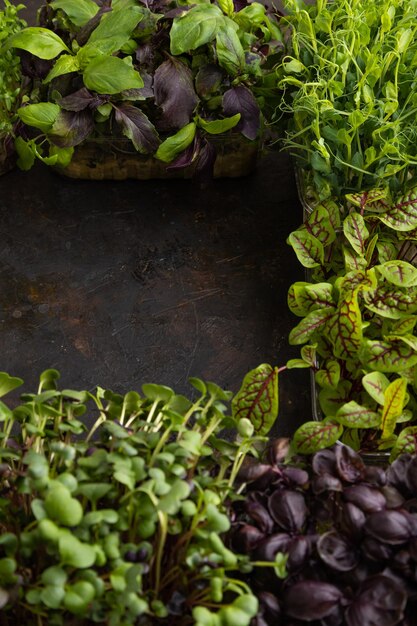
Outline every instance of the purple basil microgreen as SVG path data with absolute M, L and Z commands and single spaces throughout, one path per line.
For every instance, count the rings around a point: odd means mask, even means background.
M 51 143 L 61 148 L 67 148 L 76 146 L 83 142 L 91 133 L 94 126 L 93 114 L 90 110 L 85 110 L 77 112 L 61 110 L 56 121 L 47 135 Z
M 322 619 L 333 612 L 334 608 L 343 598 L 343 593 L 336 587 L 332 584 L 318 581 L 308 581 L 295 582 L 284 595 L 285 611 L 290 616 L 305 621 L 310 621 Z
M 157 106 L 161 107 L 163 114 L 158 125 L 160 129 L 171 129 L 180 128 L 189 123 L 193 112 L 198 102 L 198 98 L 194 88 L 192 72 L 181 60 L 171 57 L 162 63 L 155 72 L 154 79 L 154 90 L 155 102 Z
M 380 626 L 394 626 L 400 623 L 403 617 L 407 599 L 406 594 L 403 588 L 392 580 L 384 576 L 376 576 L 370 579 L 364 584 L 360 594 L 356 597 L 346 611 L 346 622 L 347 626 L 362 626 L 365 624 L 377 624 Z
M 367 520 L 364 527 L 366 533 L 379 541 L 392 545 L 403 544 L 411 537 L 412 529 L 410 522 L 405 513 L 399 510 L 387 510 L 383 511 L 374 512 Z
M 352 545 L 341 535 L 340 535 L 335 531 L 329 531 L 321 536 L 317 544 L 317 550 L 319 555 L 323 562 L 330 566 L 334 570 L 343 572 L 352 570 L 357 564 L 359 560 L 359 556 Z
M 130 104 L 124 103 L 115 106 L 115 119 L 117 123 L 121 125 L 123 132 L 132 142 L 137 151 L 143 154 L 151 154 L 155 152 L 160 144 L 160 140 L 157 131 L 146 115 L 138 108 Z
M 109 98 L 103 95 L 94 94 L 84 87 L 60 99 L 58 103 L 64 110 L 78 112 L 87 108 L 94 109 L 103 104 L 108 103 Z
M 248 139 L 253 140 L 258 136 L 260 125 L 260 111 L 259 106 L 252 92 L 246 87 L 241 84 L 226 91 L 223 97 L 223 108 L 225 115 L 230 116 L 240 113 L 241 117 L 240 121 L 236 128 Z
M 306 520 L 307 512 L 307 508 L 303 494 L 295 491 L 285 490 L 276 490 L 270 497 L 268 501 L 268 508 L 271 515 L 277 524 L 283 529 L 290 532 L 301 530 Z
M 365 485 L 361 485 L 357 485 L 351 486 L 344 490 L 344 496 L 347 501 L 354 504 L 367 513 L 371 513 L 379 511 L 385 508 L 386 504 L 386 500 L 383 494 L 376 488 Z

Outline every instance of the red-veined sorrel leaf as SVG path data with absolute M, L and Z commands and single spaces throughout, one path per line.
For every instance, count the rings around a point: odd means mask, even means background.
M 404 409 L 399 417 L 396 418 L 396 422 L 397 424 L 401 423 L 405 423 L 410 421 L 412 420 L 414 416 L 412 411 L 408 409 Z M 408 394 L 406 394 L 406 398 L 405 405 L 407 402 Z
M 316 354 L 317 344 L 313 344 L 311 345 L 306 345 L 301 348 L 301 355 L 302 359 L 312 367 L 315 367 L 317 363 L 317 358 Z
M 396 424 L 396 418 L 402 414 L 406 397 L 407 381 L 405 378 L 400 377 L 391 382 L 385 392 L 385 400 L 382 413 L 381 422 L 382 438 L 384 439 L 390 437 L 394 432 Z
M 412 288 L 405 291 L 387 284 L 388 285 L 380 285 L 377 289 L 364 293 L 364 303 L 366 308 L 382 317 L 393 319 L 400 319 L 404 316 L 417 312 L 417 290 Z
M 402 454 L 408 453 L 413 455 L 417 453 L 417 426 L 411 426 L 402 430 L 399 435 L 397 439 L 394 447 L 391 454 L 390 458 L 390 462 L 393 462 L 396 458 Z
M 365 221 L 362 215 L 358 213 L 350 213 L 345 219 L 343 223 L 343 231 L 345 236 L 348 240 L 354 250 L 360 255 L 364 255 L 366 250 L 366 241 L 369 236 L 369 232 L 365 224 Z
M 308 341 L 315 333 L 319 329 L 330 320 L 332 319 L 336 309 L 332 308 L 320 309 L 311 312 L 290 332 L 289 341 L 291 345 L 299 345 Z
M 262 364 L 248 373 L 245 377 L 239 391 L 232 401 L 232 411 L 233 417 L 237 420 L 244 418 L 249 419 L 255 429 L 256 434 L 262 436 L 266 435 L 272 427 L 278 415 L 278 405 L 279 401 L 278 390 L 278 368 L 272 366 L 267 364 Z
M 336 239 L 336 235 L 329 217 L 329 213 L 326 207 L 322 203 L 321 205 L 316 206 L 305 223 L 305 226 L 308 232 L 321 242 L 323 246 L 328 246 Z
M 327 211 L 329 219 L 334 231 L 336 231 L 340 228 L 341 224 L 341 213 L 340 206 L 330 199 L 324 199 L 321 204 Z
M 390 342 L 373 340 L 364 340 L 359 353 L 359 357 L 364 367 L 383 372 L 401 372 L 417 364 L 417 352 L 407 345 L 399 341 Z
M 293 445 L 296 451 L 301 454 L 311 454 L 319 450 L 333 445 L 339 438 L 343 431 L 343 427 L 329 417 L 320 422 L 312 421 L 304 423 L 295 433 L 293 439 Z
M 417 268 L 405 261 L 399 260 L 392 260 L 394 261 L 389 261 L 382 264 L 377 267 L 378 270 L 387 281 L 397 286 L 404 287 L 412 287 L 417 286 Z
M 367 264 L 371 264 L 372 258 L 374 254 L 377 242 L 378 242 L 379 235 L 375 234 L 367 243 L 365 254 L 365 259 Z
M 358 290 L 366 292 L 376 288 L 377 284 L 377 279 L 375 270 L 372 268 L 368 270 L 350 271 L 343 277 L 337 281 L 341 294 L 344 294 L 354 290 Z
M 388 192 L 385 188 L 376 188 L 369 191 L 365 191 L 353 194 L 347 194 L 345 198 L 353 204 L 353 205 L 358 207 L 362 210 L 366 208 L 368 210 L 372 210 L 371 205 L 376 203 L 387 198 Z
M 371 372 L 362 377 L 362 384 L 364 388 L 371 397 L 373 399 L 381 405 L 384 405 L 385 399 L 385 391 L 388 387 L 390 383 L 389 379 L 381 372 Z
M 398 335 L 403 335 L 407 334 L 412 333 L 417 321 L 417 316 L 408 316 L 397 321 L 392 324 L 392 332 Z
M 352 249 L 345 246 L 342 246 L 343 255 L 346 271 L 350 272 L 353 271 L 358 271 L 365 270 L 367 266 L 367 261 L 364 257 L 359 255 Z
M 319 283 L 313 284 L 305 282 L 297 282 L 290 287 L 289 296 L 289 302 L 290 310 L 295 314 L 303 317 L 314 310 L 330 307 L 335 305 L 332 297 L 333 287 L 330 283 Z
M 417 187 L 414 187 L 405 194 L 397 199 L 396 199 L 395 204 L 391 206 L 387 212 L 378 216 L 381 221 L 389 227 L 397 231 L 410 231 L 417 227 Z
M 391 260 L 395 260 L 397 256 L 398 252 L 397 247 L 392 241 L 386 240 L 381 240 L 379 239 L 376 246 L 378 254 L 378 259 L 380 263 L 383 263 Z
M 417 352 L 417 337 L 411 334 L 409 334 L 399 335 L 390 333 L 390 334 L 385 336 L 385 339 L 389 341 L 399 341 L 404 343 L 409 346 L 414 350 Z
M 296 231 L 292 232 L 289 236 L 287 242 L 292 246 L 299 261 L 304 267 L 311 268 L 317 267 L 323 264 L 324 260 L 324 249 L 322 243 L 315 237 L 309 233 L 306 229 L 302 227 Z
M 381 420 L 380 415 L 368 407 L 359 405 L 356 401 L 350 401 L 341 407 L 338 411 L 334 419 L 344 426 L 351 428 L 359 428 L 363 429 L 372 428 L 379 426 Z
M 325 416 L 334 416 L 341 407 L 348 402 L 351 389 L 351 383 L 342 380 L 339 384 L 336 389 L 331 389 L 323 388 L 319 393 L 319 401 L 320 407 Z
M 342 359 L 346 359 L 357 354 L 362 342 L 362 318 L 358 302 L 358 291 L 354 290 L 349 294 L 345 295 L 340 304 L 337 312 L 328 326 L 329 330 L 329 337 L 332 342 L 335 356 Z
M 325 367 L 316 372 L 315 377 L 316 383 L 322 387 L 322 388 L 333 389 L 337 388 L 340 378 L 340 366 L 338 362 L 334 360 L 328 360 Z

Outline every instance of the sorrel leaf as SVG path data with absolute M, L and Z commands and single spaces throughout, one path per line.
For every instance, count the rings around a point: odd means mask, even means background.
M 382 372 L 392 373 L 401 372 L 417 364 L 417 351 L 400 341 L 395 341 L 389 342 L 381 340 L 364 340 L 358 355 L 364 367 Z
M 288 302 L 290 310 L 295 314 L 303 317 L 313 310 L 331 307 L 335 305 L 333 298 L 333 286 L 328 283 L 317 283 L 297 282 L 291 285 L 288 294 Z
M 380 405 L 384 405 L 385 401 L 385 392 L 388 387 L 390 383 L 389 379 L 381 372 L 371 372 L 362 377 L 362 384 L 364 388 L 371 397 L 373 399 Z
M 55 0 L 49 4 L 55 9 L 60 9 L 67 14 L 73 24 L 80 27 L 84 26 L 87 22 L 95 16 L 99 9 L 95 2 L 92 0 Z
M 313 268 L 322 265 L 324 261 L 324 248 L 321 242 L 304 228 L 301 228 L 289 234 L 287 243 L 292 246 L 298 259 L 303 266 L 307 268 Z
M 130 139 L 138 152 L 145 154 L 153 154 L 158 148 L 160 141 L 157 131 L 146 115 L 141 110 L 134 106 L 126 103 L 115 106 L 115 116 L 116 122 L 122 126 L 124 135 Z
M 88 137 L 93 131 L 94 125 L 93 113 L 89 110 L 85 110 L 80 112 L 62 111 L 61 110 L 51 129 L 47 135 L 49 140 L 55 145 L 61 148 L 70 148 L 78 145 Z
M 376 267 L 378 270 L 387 281 L 397 286 L 404 287 L 413 287 L 417 286 L 417 268 L 405 261 L 399 260 L 395 260 L 391 261 L 388 261 Z
M 341 380 L 336 389 L 323 388 L 319 393 L 319 403 L 321 409 L 326 416 L 332 416 L 336 415 L 339 409 L 350 400 L 351 383 L 345 380 Z
M 329 214 L 328 210 L 322 203 L 315 208 L 309 216 L 307 221 L 305 222 L 305 226 L 309 233 L 321 242 L 323 246 L 328 246 L 335 240 L 336 236 Z
M 173 58 L 169 58 L 160 65 L 156 70 L 154 76 L 154 86 L 155 104 L 161 108 L 163 112 L 159 127 L 164 129 L 181 128 L 190 122 L 191 116 L 198 102 L 198 98 L 194 88 L 194 84 L 192 72 L 181 60 Z
M 231 20 L 225 20 L 223 25 L 218 32 L 216 36 L 216 49 L 218 64 L 225 69 L 231 76 L 235 76 L 244 71 L 245 65 L 245 53 L 239 38 L 236 32 L 236 24 Z
M 350 401 L 341 407 L 336 414 L 334 419 L 339 423 L 346 427 L 353 428 L 367 429 L 379 426 L 381 419 L 380 415 L 368 407 L 359 405 L 356 401 Z
M 394 205 L 384 214 L 378 215 L 379 219 L 385 224 L 396 231 L 411 231 L 417 227 L 417 187 L 414 187 L 405 194 L 396 200 Z
M 196 131 L 196 123 L 191 122 L 179 130 L 176 134 L 169 137 L 161 143 L 155 155 L 156 158 L 168 163 L 175 159 L 178 155 L 190 145 L 194 139 Z
M 84 83 L 87 88 L 100 94 L 117 94 L 124 90 L 142 87 L 144 83 L 138 72 L 130 65 L 123 60 L 117 57 L 101 55 L 95 58 L 86 68 L 83 74 Z
M 396 458 L 402 454 L 408 454 L 415 455 L 417 452 L 417 426 L 411 426 L 403 429 L 400 433 L 392 450 L 390 458 L 390 462 L 393 462 Z
M 224 25 L 225 17 L 218 6 L 211 4 L 204 4 L 200 5 L 196 5 L 182 16 L 174 19 L 170 32 L 170 50 L 173 55 L 179 55 L 196 49 L 201 46 L 214 40 L 219 30 Z
M 60 112 L 60 108 L 57 104 L 46 102 L 48 103 L 40 103 L 32 104 L 22 107 L 18 111 L 18 115 L 23 122 L 29 126 L 32 126 L 44 132 L 49 132 L 56 120 Z
M 335 360 L 328 360 L 325 365 L 325 367 L 317 371 L 315 375 L 315 379 L 318 385 L 323 388 L 330 389 L 334 389 L 338 386 L 340 379 L 340 364 Z
M 361 214 L 357 213 L 350 213 L 345 219 L 343 223 L 343 229 L 345 237 L 346 237 L 354 250 L 356 252 L 360 255 L 364 255 L 366 250 L 366 241 L 369 236 L 369 232 L 365 225 L 365 221 Z
M 44 81 L 46 83 L 48 83 L 55 78 L 59 76 L 67 74 L 73 72 L 78 71 L 80 68 L 79 62 L 77 57 L 70 55 L 61 55 L 57 60 L 50 72 L 48 74 Z
M 319 422 L 313 421 L 307 422 L 297 429 L 293 437 L 293 445 L 296 452 L 302 454 L 311 454 L 319 450 L 333 445 L 340 437 L 343 431 L 343 426 L 329 417 Z
M 248 140 L 255 140 L 258 135 L 260 128 L 260 109 L 255 97 L 251 91 L 245 85 L 238 85 L 226 91 L 223 96 L 223 107 L 225 115 L 230 116 L 240 113 L 241 119 L 237 128 Z
M 257 435 L 264 436 L 268 434 L 276 419 L 278 412 L 278 368 L 266 364 L 262 364 L 247 374 L 244 379 L 241 387 L 239 391 L 232 401 L 232 411 L 233 417 L 237 420 L 244 418 L 248 419 L 253 425 Z
M 364 294 L 364 303 L 366 308 L 382 317 L 399 320 L 404 316 L 408 316 L 413 313 L 417 312 L 417 289 L 409 289 L 406 291 L 387 285 L 379 285 L 377 289 L 368 292 Z
M 340 304 L 337 312 L 329 323 L 328 327 L 330 340 L 332 341 L 335 355 L 340 358 L 345 359 L 356 355 L 361 345 L 363 333 L 362 332 L 362 318 L 360 309 L 358 303 L 358 289 L 354 289 L 350 293 L 345 295 Z
M 298 345 L 307 342 L 310 338 L 314 337 L 315 333 L 328 322 L 333 319 L 336 310 L 332 307 L 315 310 L 308 314 L 296 327 L 291 330 L 289 337 L 289 341 L 291 345 Z
M 49 60 L 53 59 L 64 51 L 71 53 L 69 49 L 59 36 L 53 32 L 45 28 L 39 27 L 28 27 L 12 37 L 9 43 L 11 47 L 22 49 L 42 59 Z
M 240 117 L 240 112 L 234 116 L 218 120 L 207 121 L 202 118 L 198 117 L 198 125 L 205 131 L 210 134 L 215 135 L 223 133 L 235 127 L 239 123 Z
M 407 381 L 405 378 L 400 377 L 391 382 L 385 391 L 385 400 L 383 408 L 381 420 L 382 438 L 385 439 L 390 437 L 394 432 L 397 418 L 402 414 L 406 397 Z

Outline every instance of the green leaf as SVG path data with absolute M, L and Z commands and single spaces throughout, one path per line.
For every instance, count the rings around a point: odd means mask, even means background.
M 344 405 L 338 410 L 334 419 L 341 424 L 346 427 L 357 429 L 365 429 L 378 427 L 381 419 L 379 414 L 372 410 L 368 407 L 359 405 L 356 401 L 350 401 Z
M 142 390 L 145 396 L 150 400 L 154 402 L 157 401 L 161 401 L 165 404 L 171 401 L 174 395 L 174 391 L 169 387 L 163 385 L 159 385 L 151 383 L 142 385 Z
M 341 301 L 337 312 L 333 317 L 328 326 L 329 333 L 329 337 L 332 342 L 335 356 L 345 360 L 356 355 L 361 346 L 362 338 L 362 317 L 358 302 L 358 289 L 354 289 L 343 298 L 341 295 Z
M 44 588 L 41 592 L 40 598 L 44 605 L 51 609 L 59 609 L 61 605 L 63 599 L 65 595 L 65 590 L 63 586 L 49 585 Z
M 369 236 L 369 232 L 365 225 L 365 221 L 362 215 L 358 213 L 350 213 L 345 219 L 343 223 L 343 229 L 345 237 L 346 237 L 354 250 L 360 255 L 364 255 L 366 251 L 366 242 Z
M 315 375 L 315 379 L 317 383 L 320 387 L 330 389 L 334 389 L 338 386 L 340 378 L 340 367 L 339 362 L 334 360 L 330 360 L 326 362 L 325 367 L 317 371 Z
M 213 41 L 216 37 L 220 28 L 225 24 L 225 17 L 220 9 L 215 4 L 204 4 L 195 6 L 180 17 L 176 17 L 173 21 L 170 33 L 170 50 L 172 55 L 179 55 L 194 50 L 203 45 Z
M 322 243 L 315 237 L 308 232 L 305 228 L 302 228 L 290 233 L 287 241 L 293 248 L 296 255 L 300 263 L 307 268 L 313 268 L 324 264 L 324 248 Z
M 208 133 L 215 135 L 220 134 L 226 132 L 236 126 L 240 120 L 242 114 L 238 113 L 231 117 L 225 118 L 219 120 L 207 121 L 202 118 L 198 117 L 197 122 L 199 127 L 200 127 Z
M 229 16 L 233 15 L 234 11 L 234 5 L 233 0 L 218 0 L 218 3 L 220 7 L 225 14 Z
M 71 161 L 74 153 L 74 147 L 65 148 L 61 148 L 52 144 L 51 143 L 49 150 L 49 155 L 52 157 L 56 157 L 56 165 L 62 168 L 67 167 Z
M 88 606 L 95 596 L 95 590 L 93 584 L 84 580 L 80 580 L 67 588 L 63 602 L 66 609 L 71 613 L 76 615 L 84 613 Z
M 58 566 L 51 566 L 46 569 L 42 572 L 41 579 L 43 584 L 48 585 L 58 586 L 62 586 L 66 584 L 68 576 L 64 569 Z
M 64 11 L 74 25 L 80 27 L 85 26 L 87 22 L 95 16 L 99 9 L 96 3 L 92 0 L 55 0 L 49 4 L 53 9 L 60 9 Z
M 305 223 L 305 226 L 310 234 L 320 241 L 323 246 L 329 246 L 336 238 L 336 234 L 333 225 L 329 209 L 325 204 L 320 204 L 315 207 Z
M 292 329 L 289 335 L 289 341 L 291 345 L 299 345 L 305 343 L 315 336 L 316 333 L 320 333 L 323 326 L 333 319 L 336 310 L 332 307 L 327 308 L 314 310 L 303 319 L 300 322 L 297 326 Z
M 10 41 L 10 46 L 24 50 L 42 59 L 49 60 L 53 59 L 58 56 L 61 52 L 65 51 L 71 54 L 71 51 L 62 40 L 61 38 L 52 31 L 48 29 L 40 27 L 28 27 L 12 37 Z
M 359 357 L 364 367 L 378 371 L 391 373 L 401 372 L 417 364 L 417 351 L 399 340 L 390 342 L 379 340 L 364 340 L 359 353 Z
M 403 410 L 406 397 L 407 385 L 407 379 L 400 377 L 391 382 L 385 392 L 385 400 L 383 408 L 381 422 L 382 438 L 385 439 L 391 437 L 395 429 L 397 417 L 401 416 Z
M 130 6 L 125 8 L 112 11 L 104 14 L 98 26 L 93 31 L 87 44 L 100 42 L 105 39 L 112 39 L 116 37 L 120 40 L 120 47 L 128 41 L 131 35 L 139 23 L 143 19 L 144 14 L 140 6 Z
M 8 373 L 4 372 L 0 372 L 0 397 L 4 396 L 11 391 L 17 388 L 23 384 L 23 379 L 16 377 L 11 377 Z
M 399 456 L 406 453 L 414 455 L 417 453 L 417 426 L 411 426 L 402 430 L 399 435 L 393 448 L 390 458 L 390 462 L 392 462 Z
M 156 158 L 164 162 L 168 163 L 172 161 L 191 144 L 194 139 L 196 131 L 196 123 L 191 122 L 179 130 L 176 134 L 169 137 L 161 143 L 155 155 Z
M 290 288 L 288 295 L 288 304 L 291 311 L 296 315 L 303 317 L 314 310 L 328 308 L 334 306 L 333 293 L 333 286 L 329 283 L 319 283 L 313 284 L 305 282 L 295 282 Z
M 46 83 L 48 83 L 55 78 L 59 76 L 77 71 L 80 69 L 79 62 L 78 58 L 74 56 L 68 55 L 61 55 L 57 60 L 50 72 L 48 74 L 44 81 Z
M 33 127 L 37 128 L 46 133 L 50 131 L 60 112 L 60 107 L 56 104 L 48 102 L 44 102 L 42 103 L 30 104 L 24 107 L 18 108 L 18 114 L 23 123 Z
M 289 74 L 293 74 L 294 73 L 298 74 L 300 73 L 307 72 L 307 69 L 303 63 L 302 63 L 298 60 L 294 58 L 289 57 L 285 57 L 291 59 L 288 61 L 283 62 L 282 66 L 283 66 L 284 71 Z
M 319 393 L 319 405 L 325 416 L 334 416 L 341 407 L 349 401 L 349 397 L 351 385 L 348 381 L 343 381 L 342 379 L 336 389 L 323 388 Z
M 371 397 L 373 399 L 381 405 L 384 405 L 385 399 L 385 392 L 388 387 L 390 383 L 389 379 L 381 372 L 371 372 L 362 377 L 362 384 L 364 388 Z
M 160 498 L 159 505 L 159 509 L 169 515 L 176 515 L 180 509 L 183 501 L 190 495 L 190 485 L 185 481 L 177 478 L 174 481 L 169 492 Z
M 74 536 L 67 531 L 61 531 L 59 537 L 59 551 L 62 562 L 62 564 L 81 569 L 85 569 L 91 567 L 94 563 L 96 559 L 96 552 L 93 547 L 80 541 Z
M 417 268 L 405 261 L 399 260 L 391 260 L 393 261 L 388 261 L 376 267 L 378 270 L 385 279 L 396 286 L 405 287 L 413 287 L 417 286 Z
M 279 398 L 278 387 L 278 369 L 267 364 L 263 364 L 247 373 L 244 379 L 241 388 L 232 401 L 232 412 L 233 418 L 237 421 L 243 418 L 248 419 L 254 426 L 256 435 L 261 436 L 266 435 L 272 427 L 278 415 Z
M 24 171 L 29 171 L 34 164 L 36 156 L 34 151 L 32 148 L 32 141 L 25 141 L 21 136 L 17 136 L 15 140 L 15 146 L 18 157 L 17 164 L 20 169 Z
M 45 499 L 45 509 L 49 517 L 54 521 L 65 526 L 76 526 L 81 522 L 83 515 L 83 510 L 79 501 L 72 497 L 68 489 L 63 485 L 61 486 L 56 486 L 49 490 Z
M 343 431 L 342 425 L 327 417 L 325 420 L 319 422 L 315 421 L 306 422 L 295 431 L 293 438 L 293 445 L 296 452 L 302 454 L 311 454 L 317 451 L 332 445 L 339 439 Z
M 382 317 L 393 319 L 400 319 L 405 316 L 408 316 L 417 312 L 417 289 L 411 288 L 404 290 L 388 285 L 382 284 L 376 289 L 370 291 L 364 294 L 364 303 L 366 308 Z
M 385 213 L 378 215 L 378 217 L 384 224 L 397 231 L 404 232 L 412 230 L 417 227 L 417 187 L 414 187 L 408 192 L 396 200 L 395 204 Z
M 84 84 L 87 88 L 100 94 L 106 94 L 113 95 L 129 89 L 142 88 L 144 83 L 139 73 L 129 64 L 119 57 L 101 55 L 92 60 L 85 69 L 83 75 Z
M 236 76 L 245 70 L 245 55 L 244 50 L 235 29 L 236 28 L 236 24 L 230 20 L 225 20 L 224 24 L 218 32 L 216 36 L 216 48 L 218 64 L 226 70 L 231 76 Z

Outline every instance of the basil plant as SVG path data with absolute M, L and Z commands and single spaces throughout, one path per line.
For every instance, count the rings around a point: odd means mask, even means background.
M 140 154 L 151 155 L 175 167 L 184 167 L 194 162 L 199 170 L 212 168 L 215 157 L 214 136 L 235 133 L 252 142 L 260 137 L 263 121 L 262 109 L 274 103 L 274 68 L 283 47 L 276 14 L 257 2 L 224 0 L 185 4 L 176 0 L 157 0 L 144 4 L 138 0 L 117 0 L 101 3 L 90 0 L 54 0 L 41 8 L 38 26 L 28 28 L 8 41 L 8 45 L 22 54 L 24 70 L 33 80 L 33 93 L 18 113 L 26 129 L 17 142 L 20 168 L 29 170 L 36 157 L 51 165 L 64 166 L 70 162 L 75 147 L 91 136 L 126 136 Z

